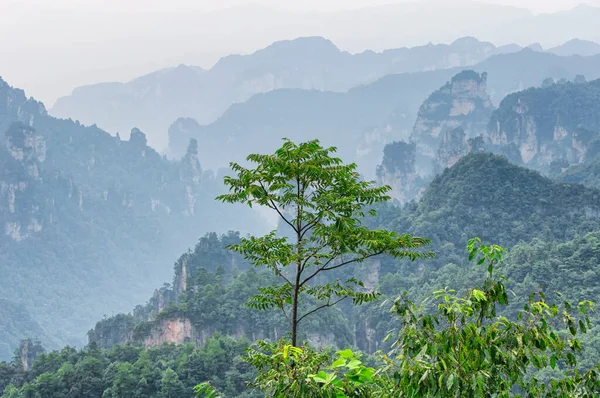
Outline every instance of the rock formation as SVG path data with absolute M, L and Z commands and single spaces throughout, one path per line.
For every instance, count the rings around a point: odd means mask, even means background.
M 418 197 L 424 186 L 424 181 L 417 172 L 416 163 L 416 145 L 413 143 L 409 143 L 398 141 L 385 146 L 382 165 L 377 169 L 377 181 L 379 185 L 389 185 L 392 189 L 390 196 L 396 201 L 402 204 Z
M 478 74 L 477 72 L 466 70 L 456 75 L 444 86 L 429 96 L 420 108 L 410 140 L 417 145 L 417 164 L 418 172 L 422 175 L 430 175 L 434 172 L 435 158 L 446 140 L 450 145 L 462 147 L 466 142 L 457 142 L 485 133 L 490 116 L 494 109 L 487 91 L 487 73 Z M 455 134 L 461 130 L 465 135 L 460 137 Z M 451 153 L 456 149 L 450 149 Z
M 577 165 L 584 162 L 589 148 L 593 148 L 592 143 L 600 137 L 600 79 L 586 83 L 580 80 L 576 83 L 548 84 L 541 88 L 536 88 L 512 94 L 502 101 L 498 110 L 493 113 L 488 128 L 488 135 L 493 151 L 504 154 L 512 161 L 539 170 L 549 172 L 553 164 Z

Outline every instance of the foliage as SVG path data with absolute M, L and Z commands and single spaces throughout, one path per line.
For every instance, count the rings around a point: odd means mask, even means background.
M 362 225 L 360 219 L 365 217 L 364 208 L 388 200 L 389 187 L 375 187 L 369 182 L 360 181 L 355 164 L 344 165 L 340 159 L 332 156 L 336 148 L 323 148 L 317 140 L 299 144 L 284 139 L 284 144 L 272 155 L 251 154 L 247 160 L 257 165 L 250 169 L 235 163 L 230 164 L 237 177 L 226 177 L 225 182 L 231 193 L 217 197 L 224 202 L 263 206 L 277 213 L 283 226 L 290 229 L 291 238 L 277 235 L 277 230 L 262 237 L 242 238 L 240 244 L 231 246 L 232 250 L 242 254 L 256 266 L 266 267 L 281 279 L 281 283 L 259 289 L 261 293 L 250 300 L 250 306 L 258 309 L 279 308 L 290 321 L 292 345 L 297 347 L 297 328 L 303 319 L 322 309 L 331 307 L 348 298 L 356 305 L 375 300 L 378 293 L 364 290 L 364 283 L 354 278 L 314 284 L 322 274 L 383 254 L 398 258 L 408 258 L 412 260 L 429 256 L 415 250 L 427 244 L 428 240 L 381 230 L 372 230 Z M 316 306 L 303 314 L 299 313 L 300 300 L 307 296 L 317 301 Z
M 20 322 L 17 316 L 2 320 L 9 331 L 1 340 L 0 359 L 8 359 L 19 342 L 11 335 L 18 329 L 22 337 L 38 335 L 49 349 L 68 344 L 82 345 L 86 330 L 104 315 L 127 310 L 147 297 L 148 287 L 157 285 L 170 276 L 167 265 L 201 234 L 213 229 L 223 229 L 235 221 L 239 228 L 248 226 L 262 232 L 260 220 L 250 212 L 239 213 L 237 208 L 219 211 L 224 206 L 213 200 L 223 189 L 221 178 L 200 166 L 195 145 L 190 145 L 187 155 L 179 161 L 168 160 L 147 145 L 144 133 L 134 128 L 130 140 L 122 140 L 94 126 L 86 127 L 75 121 L 57 119 L 47 114 L 43 105 L 0 80 L 0 184 L 3 188 L 0 197 L 0 275 L 1 297 L 17 303 L 31 315 L 32 322 Z
M 516 386 L 519 396 L 560 396 L 578 391 L 584 396 L 593 396 L 600 392 L 599 368 L 590 370 L 589 381 L 582 383 L 577 372 L 572 373 L 573 378 L 553 382 L 549 385 L 539 383 L 535 375 L 528 377 L 532 370 L 540 370 L 548 366 L 554 369 L 559 365 L 571 369 L 577 364 L 575 355 L 581 351 L 581 343 L 576 337 L 578 333 L 585 333 L 591 324 L 587 315 L 593 304 L 586 300 L 576 305 L 579 316 L 573 313 L 571 304 L 558 295 L 558 303 L 547 302 L 544 293 L 530 294 L 528 303 L 513 321 L 498 315 L 498 307 L 507 305 L 509 300 L 504 277 L 497 274 L 497 268 L 502 261 L 504 249 L 498 246 L 480 245 L 480 240 L 471 240 L 468 247 L 470 260 L 480 255 L 478 264 L 487 266 L 487 277 L 482 285 L 470 290 L 463 296 L 454 295 L 454 291 L 446 289 L 433 293 L 437 304 L 437 314 L 418 307 L 403 296 L 394 303 L 393 311 L 401 318 L 402 326 L 390 363 L 395 372 L 393 396 L 454 396 L 463 395 L 476 397 L 495 396 L 512 396 Z M 561 324 L 568 333 L 561 333 Z
M 250 342 L 217 335 L 207 341 L 204 347 L 195 347 L 191 345 L 177 345 L 168 344 L 150 349 L 128 346 L 116 346 L 109 350 L 100 350 L 93 346 L 81 351 L 68 347 L 61 350 L 41 355 L 34 363 L 30 370 L 24 371 L 17 362 L 11 363 L 0 363 L 0 395 L 4 398 L 18 398 L 33 397 L 56 398 L 70 397 L 77 398 L 178 398 L 192 395 L 193 387 L 203 380 L 208 380 L 222 391 L 225 397 L 252 397 L 252 394 L 246 391 L 246 383 L 253 379 L 256 375 L 250 366 L 241 359 Z
M 404 295 L 395 301 L 391 311 L 400 319 L 400 331 L 390 354 L 382 354 L 383 365 L 377 369 L 365 366 L 351 350 L 340 350 L 331 366 L 327 366 L 329 354 L 306 347 L 295 347 L 284 341 L 275 344 L 259 343 L 259 350 L 249 350 L 248 361 L 260 372 L 253 385 L 272 397 L 450 397 L 464 396 L 475 397 L 561 397 L 568 396 L 593 397 L 600 393 L 600 365 L 595 365 L 587 372 L 581 373 L 576 370 L 577 355 L 583 348 L 577 335 L 585 334 L 590 326 L 589 312 L 594 307 L 592 302 L 582 301 L 574 307 L 558 293 L 556 302 L 547 301 L 543 292 L 531 294 L 526 305 L 512 321 L 499 314 L 499 309 L 509 303 L 509 291 L 505 285 L 508 280 L 497 272 L 503 260 L 504 248 L 494 245 L 486 246 L 478 239 L 471 239 L 468 246 L 469 259 L 486 268 L 486 277 L 483 283 L 471 289 L 463 296 L 456 295 L 453 290 L 445 289 L 433 293 L 434 306 L 426 302 L 418 307 Z M 539 380 L 535 371 L 561 368 L 567 375 L 545 382 Z M 204 392 L 217 393 L 210 386 L 204 385 Z

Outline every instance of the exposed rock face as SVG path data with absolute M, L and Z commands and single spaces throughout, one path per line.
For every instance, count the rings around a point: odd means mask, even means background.
M 589 148 L 593 147 L 592 142 L 600 137 L 600 120 L 597 116 L 600 112 L 600 80 L 591 82 L 548 84 L 541 88 L 528 90 L 510 95 L 503 100 L 498 110 L 493 113 L 488 128 L 488 137 L 494 151 L 505 154 L 511 161 L 543 171 L 550 171 L 553 164 L 577 165 L 584 161 Z
M 39 341 L 35 341 L 35 342 L 30 339 L 27 339 L 22 341 L 17 352 L 19 361 L 22 367 L 25 371 L 29 370 L 35 361 L 39 356 L 45 352 Z
M 443 145 L 445 140 L 455 148 L 448 150 L 448 156 L 459 147 L 463 147 L 464 142 L 457 142 L 484 133 L 494 108 L 487 92 L 487 73 L 479 74 L 471 70 L 461 72 L 453 77 L 451 81 L 435 92 L 422 104 L 411 137 L 411 141 L 416 143 L 418 156 L 417 163 L 420 175 L 430 175 L 434 170 L 434 162 L 438 152 Z M 464 137 L 456 136 L 457 127 L 463 131 Z
M 467 151 L 466 134 L 462 128 L 459 127 L 451 130 L 445 130 L 442 135 L 442 139 L 440 145 L 437 156 L 437 169 L 442 170 L 453 166 L 461 157 L 465 155 Z
M 435 172 L 438 173 L 442 171 L 446 168 L 450 168 L 460 160 L 461 158 L 469 153 L 476 152 L 484 152 L 486 148 L 483 135 L 482 135 L 466 139 L 466 134 L 462 128 L 460 127 L 452 130 L 445 130 L 442 136 L 442 140 L 437 155 Z
M 418 174 L 415 162 L 416 160 L 416 145 L 413 143 L 409 144 L 401 141 L 386 145 L 384 149 L 384 156 L 382 164 L 377 171 L 377 182 L 381 185 L 389 185 L 392 189 L 390 196 L 395 200 L 402 204 L 418 197 L 423 187 L 423 180 Z
M 188 152 L 182 161 L 169 161 L 148 146 L 145 134 L 138 129 L 133 129 L 129 140 L 125 141 L 93 126 L 87 127 L 71 120 L 61 120 L 48 116 L 42 103 L 26 98 L 22 90 L 14 89 L 0 79 L 0 254 L 0 293 L 20 302 L 50 335 L 65 344 L 77 344 L 92 323 L 107 313 L 124 311 L 147 297 L 147 286 L 156 286 L 171 275 L 166 264 L 192 244 L 197 236 L 207 232 L 207 228 L 223 230 L 235 220 L 241 229 L 246 216 L 237 210 L 219 211 L 222 205 L 213 200 L 222 190 L 221 180 L 201 169 L 196 140 L 191 142 Z M 246 226 L 262 225 L 258 215 Z M 9 340 L 9 352 L 16 350 L 15 340 Z
M 189 319 L 183 318 L 178 318 L 174 319 L 167 319 L 159 321 L 151 330 L 149 335 L 144 341 L 144 345 L 147 347 L 155 347 L 163 344 L 164 343 L 185 344 L 186 343 L 195 342 L 194 335 L 194 329 Z
M 481 138 L 474 139 L 485 132 L 494 107 L 487 92 L 487 73 L 479 73 L 468 70 L 456 75 L 442 87 L 429 96 L 421 106 L 410 139 L 410 144 L 403 142 L 388 144 L 384 149 L 384 159 L 377 172 L 377 183 L 392 186 L 391 196 L 401 204 L 419 197 L 424 185 L 424 181 L 435 173 L 453 165 L 463 156 L 472 151 L 479 151 L 485 148 Z

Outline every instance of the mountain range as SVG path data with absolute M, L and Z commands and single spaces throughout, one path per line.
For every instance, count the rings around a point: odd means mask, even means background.
M 320 37 L 309 37 L 286 41 L 277 42 L 250 55 L 231 55 L 221 59 L 209 70 L 183 65 L 158 71 L 125 83 L 105 83 L 77 88 L 70 96 L 60 98 L 49 112 L 55 116 L 77 120 L 85 124 L 96 124 L 112 132 L 127 132 L 135 125 L 146 132 L 152 145 L 160 149 L 166 147 L 166 133 L 169 125 L 178 117 L 190 117 L 202 124 L 210 123 L 222 115 L 230 105 L 244 102 L 256 94 L 281 89 L 299 89 L 344 92 L 358 85 L 371 83 L 384 76 L 391 74 L 469 66 L 482 61 L 495 54 L 519 51 L 520 47 L 516 45 L 498 47 L 471 37 L 462 38 L 449 45 L 439 44 L 389 50 L 378 53 L 371 51 L 355 54 L 342 51 L 330 41 Z
M 111 7 L 103 7 L 104 2 L 85 2 L 85 6 L 61 7 L 54 2 L 3 2 L 2 11 L 6 18 L 0 29 L 0 47 L 7 51 L 27 54 L 27 59 L 1 59 L 0 66 L 4 77 L 50 104 L 76 87 L 92 83 L 111 81 L 127 81 L 150 71 L 180 64 L 201 65 L 207 69 L 221 57 L 234 53 L 248 54 L 266 46 L 274 41 L 313 36 L 327 37 L 344 50 L 357 54 L 366 50 L 381 51 L 392 48 L 417 46 L 426 43 L 449 43 L 460 36 L 473 36 L 485 41 L 501 44 L 515 43 L 524 46 L 537 42 L 546 48 L 554 47 L 575 37 L 600 42 L 597 26 L 600 7 L 582 6 L 560 13 L 535 15 L 527 9 L 467 0 L 450 1 L 444 0 L 404 1 L 400 3 L 340 11 L 314 12 L 282 10 L 281 2 L 271 2 L 272 6 L 230 4 L 230 8 L 210 9 L 209 4 L 176 0 L 180 5 L 167 8 L 160 2 L 144 3 L 144 13 L 133 3 L 113 2 Z M 78 41 L 71 43 L 69 32 L 78 29 Z M 18 29 L 25 34 L 16 36 L 11 33 Z M 46 18 L 30 18 L 31 15 L 42 15 Z M 54 26 L 63 26 L 63 30 L 57 31 Z
M 225 166 L 229 160 L 241 161 L 251 151 L 274 149 L 282 136 L 297 140 L 302 140 L 317 137 L 327 144 L 337 145 L 343 158 L 358 162 L 362 174 L 372 179 L 375 175 L 376 167 L 381 163 L 382 150 L 386 143 L 399 140 L 406 140 L 410 137 L 420 107 L 429 94 L 441 87 L 464 68 L 451 68 L 432 71 L 388 75 L 370 84 L 359 86 L 343 93 L 326 92 L 314 90 L 282 89 L 256 95 L 244 103 L 232 105 L 216 122 L 203 126 L 191 119 L 178 119 L 169 130 L 169 155 L 176 157 L 181 156 L 190 138 L 195 138 L 202 143 L 199 147 L 199 155 L 205 167 L 216 168 Z M 579 74 L 591 79 L 600 78 L 600 55 L 589 57 L 574 56 L 566 57 L 524 49 L 519 52 L 495 55 L 471 67 L 475 72 L 488 74 L 486 90 L 494 107 L 508 94 L 534 86 L 540 86 L 545 77 L 572 79 Z
M 0 79 L 0 185 L 0 298 L 12 302 L 15 309 L 12 313 L 29 312 L 32 322 L 13 323 L 8 341 L 14 344 L 17 329 L 24 325 L 40 325 L 30 330 L 44 330 L 39 337 L 50 336 L 55 344 L 79 344 L 85 332 L 94 320 L 121 308 L 125 309 L 150 293 L 152 286 L 164 280 L 170 271 L 165 265 L 209 229 L 227 231 L 231 223 L 247 223 L 248 230 L 267 230 L 264 221 L 257 214 L 234 207 L 224 211 L 214 199 L 222 190 L 222 175 L 202 169 L 198 160 L 197 141 L 190 141 L 185 157 L 178 161 L 169 161 L 148 146 L 143 132 L 135 128 L 127 141 L 94 127 L 86 127 L 78 123 L 49 117 L 43 104 L 26 97 L 23 91 L 12 87 Z M 3 347 L 2 357 L 6 358 L 7 350 Z M 26 336 L 33 333 L 18 329 Z

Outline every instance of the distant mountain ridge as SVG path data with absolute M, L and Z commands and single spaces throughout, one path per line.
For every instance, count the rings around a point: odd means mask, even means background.
M 208 168 L 222 167 L 230 160 L 242 161 L 248 153 L 273 149 L 282 137 L 298 140 L 318 138 L 328 145 L 338 145 L 342 157 L 348 161 L 356 161 L 362 173 L 371 178 L 375 177 L 376 166 L 380 164 L 382 151 L 385 144 L 396 140 L 407 140 L 412 132 L 419 108 L 428 96 L 447 82 L 464 68 L 454 68 L 433 71 L 388 75 L 370 84 L 356 87 L 344 93 L 283 89 L 257 95 L 244 103 L 232 105 L 216 122 L 204 126 L 190 119 L 178 119 L 169 130 L 169 153 L 176 158 L 185 150 L 185 143 L 194 137 L 199 143 L 199 157 Z M 560 57 L 553 54 L 538 52 L 526 49 L 516 53 L 495 55 L 471 67 L 477 73 L 487 72 L 487 92 L 493 105 L 498 104 L 506 95 L 534 86 L 539 86 L 545 77 L 573 79 L 579 73 L 591 79 L 600 77 L 600 56 L 588 57 Z
M 554 47 L 547 50 L 549 52 L 557 55 L 566 56 L 577 55 L 586 56 L 590 56 L 600 54 L 600 44 L 592 41 L 587 40 L 573 39 L 560 46 Z
M 166 147 L 166 132 L 171 122 L 180 117 L 191 117 L 204 124 L 214 121 L 232 104 L 246 101 L 253 95 L 278 89 L 314 89 L 322 91 L 346 91 L 353 87 L 372 82 L 388 74 L 471 66 L 495 54 L 520 50 L 519 46 L 506 46 L 498 47 L 471 37 L 460 38 L 449 45 L 441 44 L 388 50 L 378 53 L 371 51 L 356 54 L 340 51 L 332 42 L 321 37 L 307 37 L 293 40 L 276 42 L 269 46 L 250 55 L 232 55 L 224 57 L 209 70 L 184 65 L 155 72 L 126 83 L 105 83 L 81 87 L 74 90 L 71 96 L 60 98 L 50 111 L 55 116 L 77 120 L 85 124 L 96 124 L 114 133 L 128 131 L 134 126 L 138 126 L 147 133 L 151 144 L 160 149 Z

